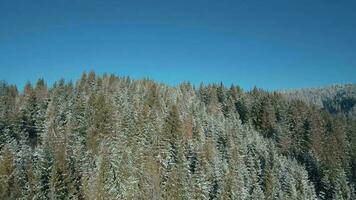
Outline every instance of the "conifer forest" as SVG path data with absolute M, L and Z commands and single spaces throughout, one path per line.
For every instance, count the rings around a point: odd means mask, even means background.
M 133 199 L 164 200 L 215 199 L 278 200 L 333 199 L 356 200 L 356 84 L 336 85 L 322 88 L 275 91 L 266 91 L 256 88 L 246 91 L 235 85 L 229 86 L 221 84 L 194 85 L 188 82 L 172 86 L 146 79 L 136 80 L 126 77 L 88 72 L 72 81 L 59 80 L 52 85 L 41 79 L 20 89 L 4 81 L 0 81 L 0 199 L 77 199 L 82 200 Z

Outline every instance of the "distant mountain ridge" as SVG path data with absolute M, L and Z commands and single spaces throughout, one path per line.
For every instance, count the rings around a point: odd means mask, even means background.
M 300 100 L 309 105 L 314 105 L 320 108 L 322 108 L 333 114 L 339 114 L 351 116 L 356 117 L 356 84 L 352 84 L 334 85 L 325 87 L 315 88 L 310 88 L 291 90 L 285 90 L 280 92 L 290 101 L 293 100 Z

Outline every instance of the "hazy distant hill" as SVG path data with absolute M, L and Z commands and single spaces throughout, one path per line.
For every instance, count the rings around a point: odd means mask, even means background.
M 319 107 L 324 109 L 333 114 L 342 114 L 350 116 L 356 117 L 356 84 L 347 84 L 343 85 L 336 85 L 327 87 L 317 88 L 312 88 L 295 90 L 281 91 L 286 96 L 288 100 L 297 99 L 302 101 L 310 105 L 315 105 Z

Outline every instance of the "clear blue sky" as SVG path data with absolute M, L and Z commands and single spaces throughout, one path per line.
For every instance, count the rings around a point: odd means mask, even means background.
M 119 75 L 128 75 L 134 78 L 149 77 L 155 80 L 173 85 L 183 81 L 190 81 L 195 84 L 221 81 L 227 85 L 234 83 L 248 90 L 255 85 L 267 89 L 296 88 L 321 86 L 339 83 L 356 83 L 356 0 L 281 0 L 277 1 L 247 0 L 213 0 L 190 1 L 180 0 L 105 1 L 79 0 L 0 0 L 0 78 L 21 88 L 27 80 L 34 81 L 43 76 L 50 84 L 62 77 L 66 79 L 78 79 L 83 71 L 93 70 L 99 73 L 107 72 Z

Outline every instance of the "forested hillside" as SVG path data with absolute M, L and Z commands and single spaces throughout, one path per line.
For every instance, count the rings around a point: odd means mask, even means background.
M 347 84 L 343 85 L 336 85 L 328 87 L 322 88 L 312 88 L 296 90 L 290 90 L 281 92 L 290 100 L 300 100 L 304 102 L 309 105 L 315 105 L 319 107 L 324 109 L 333 114 L 342 115 L 347 115 L 347 117 L 352 117 L 356 118 L 356 84 Z
M 355 89 L 345 89 L 346 93 L 335 95 L 329 109 L 291 96 L 285 93 L 268 92 L 255 88 L 250 91 L 244 91 L 237 86 L 227 87 L 221 84 L 203 85 L 196 88 L 189 83 L 183 83 L 176 87 L 172 87 L 149 80 L 132 80 L 127 77 L 119 77 L 112 75 L 97 76 L 93 71 L 74 82 L 67 82 L 60 80 L 49 88 L 42 78 L 35 85 L 27 84 L 21 92 L 14 86 L 1 81 L 0 88 L 0 199 L 292 199 L 356 199 L 356 122 L 354 116 Z M 347 98 L 347 109 L 344 103 L 339 96 Z M 353 101 L 353 109 L 349 108 Z

